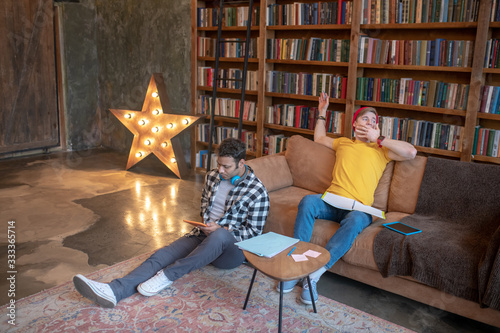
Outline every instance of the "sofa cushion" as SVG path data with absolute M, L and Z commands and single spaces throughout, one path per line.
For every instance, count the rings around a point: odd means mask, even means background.
M 374 201 L 372 205 L 374 207 L 387 212 L 387 206 L 389 195 L 389 191 L 392 179 L 393 172 L 394 166 L 394 161 L 390 161 L 392 162 L 388 163 L 384 171 L 377 187 L 374 193 Z
M 388 207 L 388 211 L 401 212 L 412 214 L 414 213 L 417 201 L 420 186 L 427 161 L 427 157 L 417 156 L 413 160 L 403 161 L 395 163 L 393 175 L 389 193 Z
M 293 179 L 293 185 L 299 187 L 318 193 L 323 193 L 330 186 L 332 178 L 332 172 L 335 161 L 335 152 L 331 149 L 299 135 L 295 135 L 290 138 L 287 144 L 287 149 L 285 154 Z
M 301 199 L 306 195 L 315 193 L 295 186 L 291 186 L 286 188 L 274 191 L 269 193 L 271 203 L 267 221 L 264 227 L 264 232 L 267 232 L 271 231 L 288 236 L 293 237 L 295 221 L 298 209 L 298 205 Z
M 367 268 L 379 271 L 373 254 L 373 245 L 376 234 L 381 231 L 383 227 L 382 224 L 388 222 L 394 222 L 408 215 L 403 213 L 388 213 L 386 216 L 386 220 L 378 219 L 360 233 L 356 238 L 351 248 L 342 258 L 342 260 L 350 264 Z M 320 245 L 324 247 L 340 226 L 339 223 L 327 220 L 317 219 L 314 225 L 313 234 L 311 238 L 312 243 Z
M 269 192 L 290 186 L 293 184 L 293 180 L 285 155 L 281 154 L 279 155 L 272 155 L 261 157 L 257 159 L 246 161 L 246 164 L 252 168 L 255 174 L 261 181 Z

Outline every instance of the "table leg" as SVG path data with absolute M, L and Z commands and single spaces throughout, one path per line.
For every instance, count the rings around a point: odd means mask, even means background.
M 279 310 L 279 319 L 278 328 L 278 332 L 281 333 L 282 321 L 282 315 L 283 297 L 283 281 L 281 281 L 279 282 L 280 292 Z
M 314 313 L 317 313 L 317 311 L 314 298 L 312 287 L 310 280 L 310 278 L 311 277 L 307 276 L 307 280 L 310 292 L 310 294 L 312 302 Z
M 257 269 L 255 269 L 253 274 L 249 288 L 244 305 L 243 309 L 245 310 L 248 302 L 251 291 L 255 278 L 257 271 Z

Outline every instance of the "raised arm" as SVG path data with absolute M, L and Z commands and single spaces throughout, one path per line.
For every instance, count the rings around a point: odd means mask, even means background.
M 388 157 L 393 160 L 398 161 L 410 160 L 415 158 L 417 151 L 414 146 L 407 142 L 398 140 L 394 140 L 389 138 L 386 138 L 381 141 L 381 146 L 388 148 Z M 363 125 L 356 127 L 355 131 L 356 133 L 356 137 L 362 138 L 366 137 L 370 142 L 376 142 L 380 135 L 380 130 L 377 123 L 375 128 L 368 127 Z
M 318 104 L 319 116 L 316 122 L 314 134 L 314 142 L 319 143 L 331 149 L 332 149 L 333 141 L 334 139 L 326 135 L 326 113 L 329 103 L 329 95 L 323 92 L 319 98 L 319 106 Z

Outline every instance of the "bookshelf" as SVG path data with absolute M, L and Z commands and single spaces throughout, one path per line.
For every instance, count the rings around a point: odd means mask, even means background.
M 317 105 L 319 91 L 326 87 L 331 94 L 329 110 L 341 112 L 342 129 L 328 135 L 334 137 L 344 136 L 352 137 L 351 121 L 354 111 L 361 106 L 374 106 L 381 116 L 399 124 L 392 133 L 403 135 L 409 120 L 427 124 L 429 136 L 444 128 L 439 140 L 425 140 L 415 145 L 419 153 L 469 161 L 476 161 L 500 164 L 500 158 L 479 154 L 473 149 L 478 146 L 474 139 L 478 126 L 496 131 L 500 129 L 500 114 L 480 112 L 485 86 L 497 87 L 500 96 L 500 51 L 496 68 L 485 67 L 485 55 L 493 49 L 491 40 L 500 39 L 500 22 L 492 22 L 492 1 L 458 0 L 457 6 L 448 8 L 449 17 L 460 22 L 433 22 L 440 19 L 437 13 L 435 17 L 428 11 L 418 12 L 419 0 L 405 0 L 401 2 L 409 6 L 408 23 L 395 23 L 396 15 L 392 15 L 394 0 L 370 0 L 374 11 L 365 9 L 367 0 L 321 2 L 321 6 L 331 6 L 326 14 L 317 16 L 315 21 L 305 14 L 321 11 L 312 9 L 319 1 L 301 0 L 302 7 L 294 1 L 260 0 L 254 4 L 259 7 L 259 25 L 252 28 L 252 37 L 257 39 L 257 57 L 250 60 L 258 81 L 257 89 L 246 93 L 256 105 L 255 120 L 244 122 L 244 129 L 255 131 L 255 150 L 249 153 L 250 157 L 259 157 L 265 154 L 270 136 L 286 137 L 297 134 L 312 138 L 315 131 L 303 121 L 311 115 Z M 212 92 L 210 87 L 198 85 L 197 69 L 201 66 L 210 66 L 215 60 L 209 56 L 197 56 L 196 47 L 198 36 L 215 38 L 213 27 L 197 27 L 197 8 L 211 6 L 211 1 L 193 1 L 192 110 L 196 114 L 198 96 Z M 390 93 L 403 92 L 405 87 L 413 89 L 417 95 L 402 102 Z M 225 27 L 223 32 L 227 38 L 241 38 L 242 27 Z M 220 58 L 226 68 L 234 68 L 243 62 L 241 58 Z M 362 79 L 372 81 L 369 95 L 360 96 Z M 229 126 L 235 122 L 231 118 L 216 116 L 217 126 Z M 193 156 L 206 146 L 193 135 Z M 299 117 L 299 110 L 309 109 L 309 116 L 303 116 L 298 127 L 291 114 Z M 229 98 L 236 90 L 219 87 L 220 93 Z M 427 104 L 429 91 L 435 90 L 435 97 L 432 104 Z M 363 41 L 371 39 L 371 59 L 367 62 L 368 44 Z M 451 141 L 444 146 L 437 142 L 447 136 Z M 313 42 L 319 45 L 315 55 L 309 47 Z M 441 62 L 432 62 L 431 49 Z M 329 83 L 340 77 L 340 86 Z M 387 89 L 391 80 L 395 82 L 391 92 Z M 338 90 L 338 96 L 331 93 L 334 85 Z M 373 97 L 373 86 L 379 94 Z M 401 61 L 393 61 L 399 53 Z M 339 5 L 343 9 L 339 18 Z M 304 24 L 297 24 L 302 17 Z M 437 102 L 438 97 L 442 98 L 442 103 Z M 411 85 L 405 79 L 411 79 Z

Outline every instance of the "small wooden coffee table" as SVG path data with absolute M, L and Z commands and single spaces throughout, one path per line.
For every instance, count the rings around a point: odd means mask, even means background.
M 279 281 L 280 289 L 279 316 L 278 331 L 281 332 L 283 295 L 283 282 L 287 281 L 300 279 L 306 277 L 309 285 L 314 312 L 317 313 L 310 280 L 308 275 L 324 266 L 330 259 L 330 253 L 324 248 L 318 245 L 306 242 L 300 241 L 299 242 L 271 258 L 261 257 L 247 251 L 243 251 L 244 255 L 250 264 L 255 268 L 246 298 L 243 309 L 247 309 L 246 308 L 257 271 L 259 271 L 272 278 Z M 308 257 L 308 261 L 295 262 L 292 256 L 287 255 L 294 246 L 296 247 L 292 254 L 302 254 L 308 250 L 312 250 L 321 253 L 318 257 L 314 258 Z

